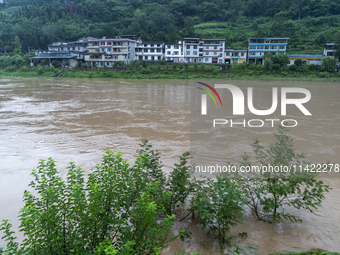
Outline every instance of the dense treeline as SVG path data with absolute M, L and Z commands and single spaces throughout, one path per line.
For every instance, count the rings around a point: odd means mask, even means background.
M 44 0 L 6 0 L 0 6 L 0 52 L 13 52 L 15 36 L 19 36 L 25 53 L 30 48 L 45 48 L 51 42 L 60 40 L 69 41 L 88 36 L 99 37 L 106 36 L 110 37 L 121 34 L 141 34 L 144 40 L 159 40 L 174 41 L 184 36 L 203 36 L 222 37 L 227 39 L 227 43 L 232 46 L 246 46 L 248 36 L 288 36 L 292 38 L 290 42 L 292 48 L 303 51 L 310 46 L 321 46 L 328 41 L 340 41 L 339 29 L 340 25 L 340 6 L 336 0 L 327 0 L 323 1 L 309 0 L 296 1 L 290 0 L 208 0 L 174 0 L 170 1 L 162 0 L 105 0 L 101 1 L 87 0 L 56 0 L 52 1 Z M 199 25 L 209 22 L 218 22 L 218 31 L 211 29 L 206 33 L 201 33 Z M 304 48 L 298 47 L 304 44 Z

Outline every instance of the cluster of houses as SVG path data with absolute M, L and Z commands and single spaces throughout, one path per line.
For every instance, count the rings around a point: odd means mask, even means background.
M 124 62 L 128 64 L 134 61 L 159 61 L 163 59 L 168 62 L 181 63 L 216 64 L 232 64 L 233 62 L 242 63 L 253 63 L 264 64 L 263 58 L 266 53 L 270 53 L 274 55 L 281 55 L 286 54 L 289 37 L 277 38 L 273 38 L 257 37 L 249 38 L 249 44 L 248 49 L 241 50 L 225 49 L 225 39 L 211 39 L 185 38 L 175 43 L 167 43 L 163 41 L 142 41 L 141 37 L 136 35 L 121 35 L 114 38 L 105 38 L 99 39 L 91 37 L 83 38 L 73 42 L 54 42 L 48 45 L 48 50 L 40 50 L 36 51 L 36 56 L 30 59 L 43 60 L 50 64 L 55 60 L 61 61 L 72 67 L 77 66 L 79 61 L 85 62 L 88 66 L 97 67 L 112 67 L 118 62 Z M 323 55 L 308 55 L 288 54 L 290 62 L 289 65 L 293 64 L 296 59 L 301 59 L 304 64 L 308 64 L 322 65 L 322 58 L 327 56 L 334 57 L 335 47 L 335 43 L 326 43 Z

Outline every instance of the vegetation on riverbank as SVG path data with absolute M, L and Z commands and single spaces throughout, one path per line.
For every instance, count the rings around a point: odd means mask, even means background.
M 188 208 L 188 214 L 182 220 L 191 215 L 197 216 L 202 229 L 215 236 L 222 250 L 228 247 L 239 254 L 250 254 L 236 240 L 238 236 L 227 236 L 231 227 L 243 222 L 245 206 L 255 207 L 257 218 L 267 222 L 280 222 L 286 220 L 297 222 L 302 220 L 284 211 L 290 206 L 299 209 L 306 209 L 312 212 L 319 207 L 330 187 L 315 179 L 317 175 L 310 173 L 275 174 L 271 173 L 256 174 L 249 177 L 223 174 L 214 179 L 196 179 L 193 174 L 193 170 L 188 163 L 190 157 L 188 153 L 182 154 L 169 176 L 165 175 L 160 159 L 160 152 L 153 150 L 148 141 L 143 141 L 133 164 L 129 164 L 122 154 L 108 151 L 103 155 L 102 162 L 92 169 L 87 179 L 83 170 L 72 162 L 67 166 L 68 173 L 65 181 L 60 177 L 53 159 L 41 160 L 37 169 L 32 171 L 33 181 L 28 185 L 31 191 L 24 191 L 24 206 L 19 213 L 20 229 L 26 239 L 20 244 L 15 241 L 11 225 L 7 220 L 3 220 L 0 229 L 4 234 L 3 238 L 7 244 L 4 254 L 109 254 L 139 255 L 157 254 L 173 240 L 179 238 L 183 241 L 191 238 L 192 233 L 186 228 L 181 230 L 178 235 L 172 237 L 171 232 L 176 216 L 176 208 Z M 286 166 L 304 163 L 304 154 L 294 153 L 293 139 L 286 134 L 286 130 L 281 126 L 275 136 L 275 142 L 265 150 L 256 139 L 253 145 L 256 161 L 265 165 L 275 165 Z M 249 157 L 245 154 L 243 165 L 250 166 Z M 247 238 L 247 232 L 237 235 L 243 238 Z
M 331 63 L 330 67 L 326 64 L 320 67 L 315 65 L 305 66 L 298 62 L 290 67 L 285 66 L 287 62 L 279 58 L 282 56 L 266 57 L 264 66 L 256 64 L 237 63 L 227 66 L 224 71 L 224 66 L 214 65 L 186 64 L 179 64 L 175 63 L 169 64 L 163 61 L 159 62 L 145 62 L 139 61 L 131 63 L 129 66 L 123 63 L 116 64 L 115 68 L 89 68 L 84 64 L 79 64 L 78 68 L 71 69 L 67 68 L 60 68 L 58 63 L 54 63 L 56 66 L 44 66 L 38 65 L 35 67 L 28 66 L 29 58 L 25 58 L 16 55 L 11 57 L 0 57 L 0 75 L 10 76 L 35 77 L 60 77 L 93 78 L 119 78 L 142 79 L 179 79 L 202 78 L 333 78 L 335 79 L 340 78 L 340 73 L 335 72 L 335 63 Z M 325 58 L 325 61 L 329 59 Z

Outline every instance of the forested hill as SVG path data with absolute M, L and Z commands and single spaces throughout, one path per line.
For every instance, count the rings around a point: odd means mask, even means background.
M 53 41 L 70 41 L 89 36 L 98 37 L 106 36 L 110 37 L 122 34 L 141 34 L 144 40 L 159 40 L 174 41 L 182 37 L 197 36 L 197 37 L 226 38 L 226 47 L 242 48 L 246 47 L 249 36 L 279 36 L 290 37 L 288 52 L 311 52 L 320 53 L 324 43 L 339 41 L 340 35 L 340 7 L 339 0 L 213 0 L 206 1 L 200 0 L 91 0 L 4 0 L 4 3 L 0 4 L 0 52 L 11 52 L 14 48 L 14 36 L 19 36 L 22 46 L 22 51 L 26 52 L 29 46 L 32 49 L 44 48 Z

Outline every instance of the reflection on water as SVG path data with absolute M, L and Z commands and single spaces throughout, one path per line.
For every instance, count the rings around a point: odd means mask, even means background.
M 18 227 L 16 216 L 22 204 L 22 195 L 31 179 L 29 171 L 36 167 L 39 159 L 52 157 L 57 161 L 59 169 L 65 177 L 65 167 L 69 161 L 74 161 L 88 172 L 90 168 L 100 161 L 101 154 L 107 149 L 124 152 L 125 158 L 132 159 L 141 139 L 147 139 L 162 152 L 162 158 L 166 171 L 170 170 L 178 155 L 189 149 L 189 82 L 182 80 L 112 80 L 42 79 L 13 78 L 0 80 L 0 201 L 0 218 L 10 218 L 14 226 Z M 258 221 L 248 212 L 244 224 L 233 228 L 231 234 L 247 231 L 248 237 L 239 239 L 244 245 L 247 241 L 257 247 L 259 255 L 271 251 L 298 251 L 303 249 L 320 248 L 331 250 L 340 250 L 340 202 L 337 194 L 340 189 L 339 179 L 328 179 L 324 181 L 334 188 L 327 196 L 322 208 L 312 214 L 305 211 L 294 212 L 303 220 L 303 223 L 284 222 L 279 224 L 269 224 Z M 340 113 L 332 111 L 328 116 L 324 116 L 325 120 L 333 120 L 332 125 L 317 125 L 312 134 L 302 129 L 294 132 L 297 148 L 312 155 L 314 160 L 337 159 L 339 151 L 339 123 Z M 182 242 L 176 239 L 162 254 L 173 254 L 180 249 L 205 254 L 218 252 L 216 244 L 207 237 L 195 220 L 186 219 L 181 224 L 177 223 L 173 232 L 176 234 L 181 229 L 187 226 L 194 233 L 191 241 Z M 250 132 L 244 132 L 242 137 L 238 136 L 225 153 L 229 160 L 238 160 L 241 152 L 250 150 L 249 144 L 254 134 Z M 333 100 L 337 95 L 332 94 L 332 83 L 321 84 L 316 98 L 324 102 L 322 107 L 328 107 L 338 103 Z M 233 81 L 235 85 L 253 87 L 284 82 L 242 81 Z M 265 142 L 271 140 L 271 132 L 262 134 Z

